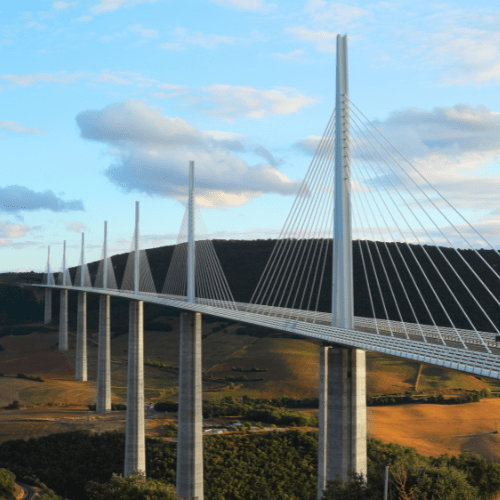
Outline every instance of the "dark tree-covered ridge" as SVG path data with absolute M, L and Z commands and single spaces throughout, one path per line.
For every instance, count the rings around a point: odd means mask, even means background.
M 479 331 L 495 331 L 476 303 L 475 298 L 496 326 L 500 325 L 500 308 L 491 295 L 500 300 L 500 257 L 495 251 L 481 249 L 477 252 L 493 268 L 493 273 L 473 250 L 455 250 L 448 247 L 423 246 L 398 243 L 353 241 L 353 256 L 354 312 L 356 316 L 416 322 L 432 325 L 433 321 L 439 326 L 451 326 L 442 304 L 456 327 L 468 329 L 472 328 L 467 318 L 461 311 L 461 306 Z M 213 244 L 234 297 L 237 302 L 250 302 L 277 240 L 213 240 Z M 30 273 L 0 275 L 0 308 L 0 324 L 14 324 L 22 318 L 29 321 L 41 317 L 43 304 L 41 296 L 35 296 L 36 291 L 10 286 L 15 282 L 33 283 L 42 279 L 42 275 Z M 324 261 L 324 270 L 319 297 L 315 296 L 311 302 L 311 309 L 317 301 L 319 311 L 331 311 L 332 265 L 332 241 L 325 241 L 325 250 L 322 254 Z M 166 246 L 146 250 L 156 288 L 161 291 L 175 246 Z M 112 263 L 119 285 L 123 277 L 128 254 L 112 256 Z M 97 311 L 97 297 L 88 296 L 88 312 Z M 305 270 L 297 264 L 287 269 L 288 275 L 296 276 Z M 289 295 L 286 288 L 283 297 L 292 296 L 291 300 L 282 302 L 281 306 L 292 306 L 295 290 Z M 95 280 L 98 262 L 88 264 L 91 277 Z M 122 307 L 126 310 L 127 301 L 123 299 L 113 299 L 114 307 Z M 71 302 L 77 299 L 70 294 L 70 315 L 76 311 Z M 58 296 L 53 297 L 54 312 L 57 317 Z M 69 269 L 73 280 L 76 275 L 76 267 Z M 280 280 L 282 276 L 276 273 L 275 280 Z M 313 259 L 308 265 L 317 265 Z M 475 272 L 487 288 L 475 276 Z M 122 329 L 126 330 L 125 319 Z

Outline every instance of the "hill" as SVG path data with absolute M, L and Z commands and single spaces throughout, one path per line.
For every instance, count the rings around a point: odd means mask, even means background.
M 0 275 L 0 368 L 7 376 L 0 379 L 0 408 L 17 399 L 24 406 L 49 409 L 77 407 L 83 408 L 95 401 L 97 353 L 98 303 L 97 295 L 88 294 L 88 328 L 89 382 L 74 382 L 74 370 L 77 293 L 69 293 L 69 350 L 63 354 L 57 350 L 58 334 L 59 293 L 53 294 L 53 325 L 42 325 L 43 309 L 43 291 L 27 285 L 41 282 L 44 276 L 34 273 L 5 273 Z M 318 344 L 314 340 L 203 316 L 203 398 L 210 399 L 226 396 L 279 397 L 285 395 L 299 398 L 318 397 Z M 145 395 L 148 402 L 176 399 L 178 378 L 178 342 L 179 310 L 145 303 Z M 236 300 L 245 302 L 249 300 L 275 244 L 273 240 L 247 241 L 216 241 L 214 245 Z M 367 391 L 370 396 L 398 393 L 414 390 L 420 365 L 413 362 L 369 352 L 367 358 Z M 128 338 L 128 304 L 126 300 L 112 298 L 111 331 L 113 403 L 125 403 Z M 418 387 L 419 391 L 447 394 L 486 388 L 496 391 L 500 390 L 499 382 L 429 366 L 423 366 Z M 157 288 L 161 289 L 173 251 L 173 246 L 146 250 Z M 60 428 L 56 422 L 48 423 L 42 419 L 39 423 L 26 422 L 3 428 L 2 441 L 9 437 L 46 434 Z M 370 316 L 366 298 L 367 288 L 363 289 L 363 272 L 359 270 L 361 254 L 354 252 L 355 314 Z M 119 283 L 123 276 L 127 254 L 111 257 Z M 464 252 L 464 257 L 486 278 L 486 272 L 474 255 Z M 46 381 L 42 383 L 16 378 L 17 372 L 40 376 Z M 325 309 L 329 299 L 330 284 L 325 278 L 325 297 L 319 305 Z M 483 257 L 494 266 L 498 256 L 482 249 Z M 456 264 L 465 279 L 472 279 L 457 259 Z M 95 278 L 98 262 L 89 263 L 90 275 Z M 388 246 L 395 259 L 399 249 L 393 244 Z M 71 268 L 70 272 L 74 280 L 77 268 Z M 491 289 L 498 293 L 495 283 L 490 282 Z M 380 254 L 383 258 L 385 250 L 380 246 Z M 486 299 L 485 306 L 494 309 Z

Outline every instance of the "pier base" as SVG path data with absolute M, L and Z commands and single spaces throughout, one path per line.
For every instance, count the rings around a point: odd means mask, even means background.
M 46 287 L 45 291 L 44 312 L 44 324 L 50 324 L 52 321 L 52 289 Z
M 87 301 L 87 292 L 78 292 L 77 327 L 76 358 L 75 367 L 75 381 L 87 381 Z
M 110 354 L 110 295 L 102 295 L 99 299 L 99 327 L 98 350 L 97 385 L 96 408 L 96 413 L 107 413 L 111 411 L 111 377 Z
M 198 498 L 196 500 L 203 500 L 204 496 L 203 485 L 202 396 L 201 359 L 201 313 L 181 312 L 180 331 L 180 354 L 179 387 L 178 437 L 177 446 L 177 465 L 176 488 L 177 494 L 184 499 Z
M 338 478 L 348 482 L 350 471 L 361 472 L 366 479 L 367 472 L 367 423 L 366 400 L 366 351 L 335 346 L 330 348 L 323 346 L 320 352 L 320 403 L 318 461 L 318 498 L 321 498 L 323 490 L 326 486 L 326 482 Z
M 143 302 L 132 300 L 129 307 L 129 332 L 128 355 L 127 398 L 126 423 L 125 454 L 124 476 L 129 476 L 135 469 L 146 473 L 145 440 L 144 399 L 144 372 L 143 339 Z
M 60 304 L 59 327 L 59 351 L 64 351 L 68 350 L 68 290 L 60 290 Z

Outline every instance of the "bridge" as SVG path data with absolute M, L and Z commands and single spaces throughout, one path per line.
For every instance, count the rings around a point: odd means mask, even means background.
M 64 241 L 61 271 L 55 276 L 50 267 L 50 246 L 46 274 L 45 295 L 45 323 L 52 322 L 52 291 L 60 290 L 59 351 L 68 350 L 68 291 L 78 292 L 77 336 L 75 380 L 87 381 L 86 293 L 100 294 L 96 412 L 111 411 L 110 346 L 110 297 L 130 299 L 126 439 L 124 475 L 145 467 L 143 348 L 143 303 L 151 303 L 180 309 L 179 415 L 176 490 L 180 497 L 203 499 L 202 391 L 201 366 L 201 315 L 209 315 L 322 340 L 319 363 L 320 391 L 318 478 L 318 499 L 329 481 L 337 476 L 347 481 L 350 469 L 366 475 L 366 350 L 500 380 L 500 354 L 496 342 L 500 335 L 492 310 L 498 311 L 500 292 L 497 264 L 476 250 L 469 233 L 480 235 L 423 177 L 348 98 L 347 36 L 337 36 L 336 105 L 279 239 L 249 304 L 235 301 L 211 241 L 196 239 L 194 163 L 190 161 L 188 201 L 178 240 L 162 291 L 156 290 L 145 251 L 141 249 L 138 201 L 133 241 L 122 282 L 118 287 L 107 248 L 107 225 L 105 221 L 103 255 L 93 284 L 86 265 L 84 234 L 77 275 L 72 282 L 66 262 L 66 245 Z M 354 315 L 354 271 L 364 280 L 364 299 L 373 317 Z M 320 307 L 325 293 L 332 298 L 330 309 Z M 474 263 L 457 246 L 467 246 L 475 257 Z M 479 300 L 471 289 L 471 279 L 481 292 Z M 490 245 L 492 258 L 500 260 L 500 253 Z M 450 255 L 466 270 L 459 272 Z M 331 269 L 330 280 L 326 279 L 325 269 Z

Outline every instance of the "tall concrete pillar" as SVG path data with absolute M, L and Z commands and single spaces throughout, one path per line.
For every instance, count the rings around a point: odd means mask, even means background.
M 327 392 L 328 386 L 328 350 L 330 346 L 322 343 L 319 354 L 320 358 L 319 397 L 319 415 L 318 450 L 318 493 L 317 498 L 321 499 L 323 495 L 323 492 L 326 487 L 326 473 L 327 459 L 326 455 L 327 447 L 327 406 L 328 396 Z
M 366 401 L 366 354 L 364 350 L 345 348 L 336 346 L 328 349 L 328 358 L 327 377 L 328 381 L 326 413 L 327 422 L 326 481 L 334 480 L 337 476 L 344 481 L 348 481 L 350 470 L 363 474 L 366 479 L 367 469 L 367 424 Z
M 75 375 L 75 381 L 87 381 L 87 326 L 86 321 L 87 317 L 86 296 L 86 292 L 78 291 L 78 298 L 77 321 L 77 337 L 76 352 Z
M 45 291 L 44 312 L 44 324 L 50 324 L 52 321 L 52 289 L 46 287 Z
M 97 385 L 96 412 L 101 413 L 106 413 L 111 411 L 111 376 L 110 353 L 110 295 L 101 295 L 99 303 L 99 327 L 98 350 Z
M 182 312 L 180 326 L 180 358 L 179 381 L 179 402 L 178 425 L 176 490 L 178 495 L 184 499 L 196 498 L 200 500 L 204 499 L 203 480 L 202 390 L 201 363 L 201 313 Z
M 60 290 L 60 304 L 59 327 L 59 351 L 64 351 L 68 350 L 68 292 L 67 290 Z
M 135 470 L 146 472 L 145 445 L 144 397 L 143 348 L 143 302 L 132 300 L 129 307 L 129 332 L 128 355 L 127 400 L 126 425 L 125 454 L 124 476 L 128 476 Z

